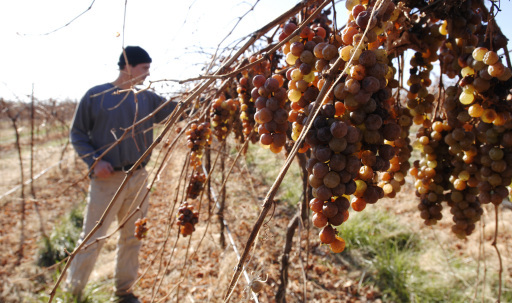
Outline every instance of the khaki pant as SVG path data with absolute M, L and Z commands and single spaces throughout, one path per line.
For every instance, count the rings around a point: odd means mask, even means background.
M 120 231 L 116 254 L 115 277 L 115 295 L 124 295 L 130 292 L 130 288 L 136 279 L 139 265 L 138 258 L 141 242 L 134 236 L 135 224 L 136 220 L 145 216 L 148 208 L 148 199 L 141 205 L 141 211 L 135 214 L 124 226 Z M 85 217 L 84 216 L 83 229 L 78 244 L 82 243 L 86 235 L 92 230 L 103 214 L 106 208 L 125 177 L 125 172 L 114 172 L 110 177 L 101 179 L 92 178 L 90 184 Z M 120 222 L 140 204 L 146 192 L 146 182 L 147 172 L 143 168 L 135 171 L 114 203 L 113 207 L 106 216 L 102 225 L 87 242 L 92 243 L 98 238 L 106 235 L 108 229 L 115 218 Z M 86 285 L 104 241 L 98 241 L 78 253 L 70 265 L 66 281 L 66 290 L 79 297 Z

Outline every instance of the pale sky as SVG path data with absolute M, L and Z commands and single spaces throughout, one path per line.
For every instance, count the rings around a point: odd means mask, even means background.
M 73 100 L 80 99 L 87 89 L 95 85 L 115 80 L 118 73 L 117 61 L 123 46 L 123 25 L 125 2 L 127 3 L 126 22 L 124 33 L 124 45 L 139 45 L 148 51 L 153 60 L 149 80 L 170 79 L 184 79 L 197 76 L 201 73 L 200 69 L 208 59 L 197 54 L 202 48 L 211 53 L 234 26 L 238 19 L 250 9 L 256 0 L 223 0 L 218 1 L 204 0 L 184 1 L 162 0 L 96 0 L 44 0 L 19 0 L 15 1 L 3 1 L 0 8 L 0 97 L 9 100 L 29 100 L 33 84 L 36 98 L 42 100 L 51 98 L 61 100 L 68 98 Z M 228 41 L 232 41 L 252 33 L 296 4 L 300 0 L 260 0 L 254 11 L 244 18 Z M 52 33 L 46 34 L 63 26 L 88 8 L 93 3 L 92 8 L 68 26 Z M 158 84 L 157 91 L 164 94 L 173 88 L 167 87 Z
M 115 80 L 118 74 L 117 61 L 122 49 L 124 37 L 124 45 L 140 45 L 148 51 L 153 60 L 149 80 L 172 79 L 183 79 L 198 76 L 208 58 L 197 53 L 203 49 L 211 53 L 231 30 L 238 19 L 250 9 L 257 0 L 190 0 L 186 1 L 166 0 L 72 0 L 19 0 L 15 1 L 3 1 L 0 5 L 0 98 L 14 101 L 18 100 L 29 101 L 33 84 L 35 97 L 40 100 L 54 99 L 61 100 L 68 99 L 79 100 L 87 89 L 95 85 Z M 254 11 L 248 14 L 223 46 L 227 46 L 229 42 L 242 38 L 260 28 L 300 1 L 298 0 L 260 0 Z M 512 5 L 509 0 L 501 0 L 502 11 L 497 16 L 498 23 L 507 37 L 512 37 Z M 157 92 L 165 95 L 175 90 L 175 84 L 168 82 L 154 86 Z M 338 21 L 346 21 L 344 3 L 338 3 L 337 7 Z M 88 8 L 92 4 L 92 8 L 69 25 L 52 33 L 48 33 L 63 26 Z M 126 21 L 123 37 L 123 24 L 125 5 L 127 2 Z

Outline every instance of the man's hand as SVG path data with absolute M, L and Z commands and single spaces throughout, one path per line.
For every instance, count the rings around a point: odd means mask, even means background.
M 103 160 L 99 160 L 99 162 L 95 165 L 94 170 L 94 175 L 99 178 L 106 178 L 111 175 L 111 174 L 114 170 L 110 163 L 108 162 Z

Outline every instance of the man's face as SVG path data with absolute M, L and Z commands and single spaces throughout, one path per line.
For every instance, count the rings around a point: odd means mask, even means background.
M 128 71 L 130 74 L 132 79 L 134 80 L 135 84 L 142 84 L 144 81 L 146 77 L 150 75 L 149 68 L 150 70 L 150 63 L 140 63 L 135 66 L 127 65 Z

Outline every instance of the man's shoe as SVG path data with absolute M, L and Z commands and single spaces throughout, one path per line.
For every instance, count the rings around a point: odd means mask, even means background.
M 137 296 L 136 296 L 132 293 L 129 294 L 120 296 L 116 296 L 116 298 L 114 301 L 114 302 L 121 303 L 140 303 L 140 302 Z

